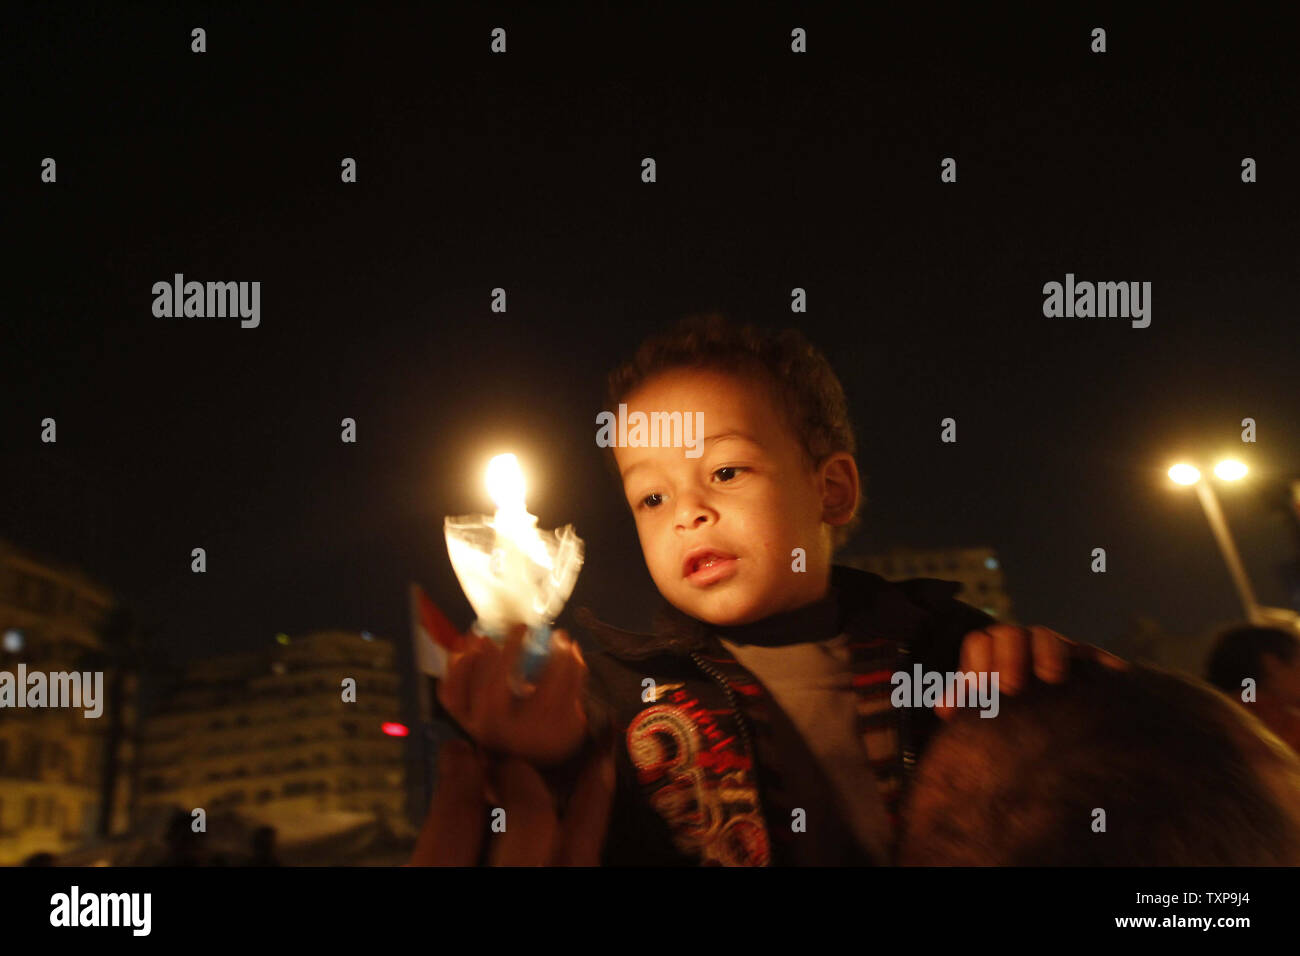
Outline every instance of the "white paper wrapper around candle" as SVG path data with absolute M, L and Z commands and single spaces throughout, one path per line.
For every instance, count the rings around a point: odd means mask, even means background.
M 527 553 L 514 540 L 497 535 L 492 519 L 484 515 L 445 518 L 445 535 L 452 566 L 482 628 L 491 633 L 503 635 L 516 623 L 536 627 L 548 624 L 558 616 L 572 592 L 584 559 L 584 545 L 570 524 L 550 532 L 538 532 Z

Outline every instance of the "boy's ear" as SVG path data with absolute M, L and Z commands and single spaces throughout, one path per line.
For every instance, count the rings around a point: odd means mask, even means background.
M 835 452 L 825 460 L 820 468 L 823 505 L 823 521 L 838 528 L 849 523 L 856 512 L 860 495 L 860 480 L 854 456 L 846 452 Z

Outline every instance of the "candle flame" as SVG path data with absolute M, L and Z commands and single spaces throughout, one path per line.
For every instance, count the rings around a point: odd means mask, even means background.
M 525 497 L 526 487 L 522 470 L 515 455 L 509 453 L 495 456 L 488 464 L 486 475 L 486 481 L 489 494 L 499 510 L 509 512 L 525 512 Z

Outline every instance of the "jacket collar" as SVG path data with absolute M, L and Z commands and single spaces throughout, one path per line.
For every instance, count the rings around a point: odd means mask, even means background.
M 908 632 L 925 614 L 899 585 L 869 572 L 838 565 L 832 567 L 828 597 L 809 605 L 737 627 L 719 627 L 697 620 L 663 601 L 650 634 L 620 629 L 600 621 L 588 606 L 577 609 L 577 620 L 591 631 L 611 655 L 627 660 L 639 660 L 663 653 L 685 654 L 715 649 L 717 636 L 738 643 L 776 646 L 797 641 L 824 640 L 846 631 L 871 636 L 894 636 Z M 952 594 L 960 588 L 956 583 L 934 581 Z

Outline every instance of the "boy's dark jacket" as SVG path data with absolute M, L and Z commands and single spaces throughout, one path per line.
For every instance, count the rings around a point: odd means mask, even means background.
M 702 865 L 861 864 L 884 861 L 864 857 L 843 829 L 819 845 L 812 829 L 796 844 L 770 827 L 790 828 L 789 817 L 770 806 L 782 771 L 808 775 L 804 792 L 830 793 L 833 789 L 797 733 L 762 685 L 722 645 L 715 630 L 665 604 L 653 635 L 630 632 L 601 623 L 588 608 L 577 609 L 578 622 L 590 633 L 588 712 L 595 736 L 613 737 L 616 756 L 616 790 L 603 857 L 605 865 Z M 867 572 L 836 565 L 830 577 L 841 630 L 848 632 L 857 675 L 872 669 L 877 683 L 884 670 L 958 671 L 960 646 L 965 634 L 994 622 L 990 616 L 956 599 L 958 583 L 922 578 L 893 583 Z M 913 765 L 940 719 L 928 708 L 891 708 L 886 719 L 898 721 L 898 757 L 895 778 L 904 788 Z M 786 727 L 779 771 L 756 757 L 755 727 L 746 714 L 765 714 L 774 725 Z

